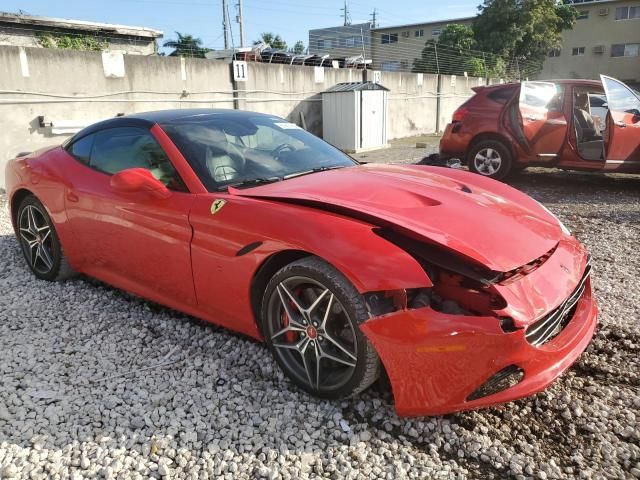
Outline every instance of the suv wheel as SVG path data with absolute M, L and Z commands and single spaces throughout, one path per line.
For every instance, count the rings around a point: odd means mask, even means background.
M 467 161 L 470 171 L 488 177 L 499 180 L 504 179 L 510 172 L 512 168 L 512 157 L 510 151 L 502 142 L 495 140 L 487 140 L 476 143 L 468 153 Z

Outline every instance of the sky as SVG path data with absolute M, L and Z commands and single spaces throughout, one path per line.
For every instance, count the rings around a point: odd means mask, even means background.
M 222 0 L 65 0 L 61 1 L 43 0 L 0 0 L 0 11 L 13 12 L 20 10 L 28 14 L 109 23 L 149 27 L 164 31 L 164 40 L 175 38 L 175 31 L 201 38 L 205 47 L 218 49 L 223 48 L 222 17 Z M 281 35 L 290 46 L 301 40 L 308 45 L 308 29 L 330 27 L 342 25 L 341 9 L 344 0 L 243 0 L 245 44 L 250 44 L 259 37 L 261 32 L 271 32 Z M 375 7 L 379 26 L 383 26 L 462 17 L 474 15 L 481 0 L 383 0 L 347 1 L 352 23 L 367 22 Z M 232 28 L 235 44 L 239 44 L 238 25 L 235 20 L 237 0 L 228 0 Z

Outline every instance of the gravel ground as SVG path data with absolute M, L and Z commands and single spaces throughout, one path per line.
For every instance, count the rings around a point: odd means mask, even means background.
M 544 393 L 497 408 L 433 418 L 401 419 L 394 414 L 390 393 L 379 387 L 344 403 L 316 400 L 295 389 L 285 380 L 262 345 L 141 300 L 86 278 L 55 284 L 39 281 L 28 273 L 11 230 L 4 195 L 0 197 L 0 475 L 4 478 L 291 478 L 640 478 L 640 349 L 639 318 L 640 176 L 593 175 L 535 170 L 515 177 L 511 183 L 544 202 L 588 245 L 594 257 L 596 294 L 601 308 L 601 324 L 592 344 L 574 367 Z

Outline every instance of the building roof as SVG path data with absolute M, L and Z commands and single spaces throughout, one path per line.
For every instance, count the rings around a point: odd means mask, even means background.
M 476 18 L 476 16 L 469 17 L 464 17 L 449 19 L 445 19 L 433 21 L 428 21 L 406 24 L 383 26 L 370 29 L 376 31 L 392 29 L 405 28 L 419 26 L 435 25 L 448 23 L 452 23 L 464 21 L 470 21 Z
M 107 33 L 110 35 L 117 35 L 133 37 L 158 38 L 164 36 L 162 31 L 145 27 L 131 26 L 83 21 L 59 18 L 18 14 L 5 12 L 0 12 L 0 24 L 14 24 L 45 28 L 53 28 L 69 30 L 85 31 L 95 33 Z
M 380 90 L 389 91 L 389 89 L 379 84 L 371 82 L 347 82 L 343 83 L 339 83 L 321 93 L 327 93 L 346 92 L 351 91 L 374 90 Z

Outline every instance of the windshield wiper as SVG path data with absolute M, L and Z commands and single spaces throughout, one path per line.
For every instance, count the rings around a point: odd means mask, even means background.
M 347 166 L 341 165 L 336 166 L 332 166 L 328 167 L 327 166 L 319 167 L 303 171 L 292 173 L 284 176 L 283 178 L 284 180 L 301 176 L 320 172 L 337 169 L 344 168 Z
M 282 180 L 283 178 L 275 176 L 273 177 L 262 177 L 243 180 L 239 182 L 227 184 L 219 187 L 217 190 L 220 191 L 226 190 L 230 187 L 239 188 L 247 187 L 251 187 L 265 184 L 274 183 Z

